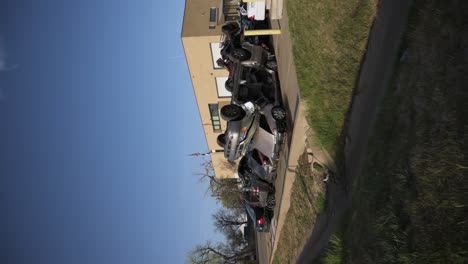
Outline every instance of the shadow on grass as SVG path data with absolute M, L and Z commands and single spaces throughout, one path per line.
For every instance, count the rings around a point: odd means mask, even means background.
M 468 233 L 466 198 L 468 187 L 468 166 L 466 162 L 468 136 L 461 127 L 468 127 L 467 89 L 462 88 L 462 80 L 466 80 L 467 60 L 457 59 L 468 44 L 468 39 L 464 38 L 467 24 L 461 21 L 468 16 L 468 3 L 461 1 L 438 2 L 434 1 L 415 1 L 409 20 L 410 29 L 405 35 L 404 48 L 400 48 L 400 57 L 402 52 L 409 53 L 409 58 L 402 58 L 392 82 L 391 88 L 382 104 L 380 114 L 369 143 L 369 149 L 364 172 L 353 184 L 353 207 L 344 217 L 343 231 L 338 233 L 344 244 L 341 255 L 345 261 L 355 263 L 463 263 L 467 261 Z M 339 254 L 330 247 L 329 254 Z
M 377 105 L 377 101 L 380 89 L 373 89 L 371 85 L 385 86 L 386 74 L 393 69 L 386 64 L 379 64 L 378 60 L 384 59 L 392 63 L 395 58 L 393 54 L 394 50 L 391 41 L 379 48 L 388 48 L 386 56 L 381 56 L 375 47 L 382 44 L 382 32 L 386 32 L 385 23 L 381 22 L 376 26 L 372 25 L 372 34 L 376 34 L 374 41 L 374 52 L 368 59 L 367 54 L 361 54 L 358 61 L 353 64 L 357 68 L 349 85 L 352 87 L 349 100 L 341 102 L 344 106 L 343 118 L 340 127 L 339 133 L 335 134 L 333 153 L 337 167 L 337 171 L 327 185 L 326 204 L 325 210 L 318 218 L 311 236 L 305 247 L 304 251 L 297 262 L 308 263 L 322 256 L 329 243 L 330 239 L 340 227 L 343 218 L 348 217 L 347 214 L 352 204 L 350 191 L 358 179 L 352 178 L 361 175 L 346 175 L 360 172 L 361 156 L 365 155 L 366 148 L 361 146 L 366 145 L 368 130 L 372 125 L 371 121 L 374 109 Z M 394 17 L 388 10 L 391 3 L 387 1 L 384 8 L 378 10 L 379 21 L 393 22 L 398 19 L 398 23 L 402 23 L 406 16 Z M 374 66 L 379 68 L 374 71 L 366 71 L 367 91 L 358 91 L 359 80 L 364 63 L 367 63 L 367 68 Z M 350 138 L 349 134 L 350 128 L 351 109 L 356 106 L 356 97 L 360 97 L 358 102 L 365 105 L 358 105 L 358 111 L 353 112 L 353 118 L 359 119 L 353 126 L 352 135 L 356 138 Z M 396 26 L 392 33 L 399 37 L 401 31 Z M 346 240 L 341 239 L 343 246 L 340 248 L 346 248 Z M 366 51 L 370 43 L 366 37 Z M 352 60 L 357 57 L 345 57 L 343 59 Z M 360 122 L 359 118 L 367 118 L 366 122 Z M 360 113 L 359 110 L 369 110 L 365 113 Z M 361 96 L 360 92 L 366 92 L 366 96 Z M 344 28 L 348 27 L 350 23 L 345 23 Z M 401 9 L 405 10 L 406 6 L 401 5 Z M 345 147 L 348 147 L 347 152 L 345 158 Z M 347 146 L 352 140 L 352 147 Z M 375 93 L 376 97 L 368 96 Z M 371 78 L 369 72 L 374 74 Z M 376 39 L 381 42 L 376 44 Z M 348 73 L 353 71 L 346 69 Z M 384 189 L 387 185 L 381 185 Z M 347 38 L 342 36 L 341 40 Z M 344 253 L 339 256 L 343 258 Z M 351 167 L 346 168 L 346 164 Z

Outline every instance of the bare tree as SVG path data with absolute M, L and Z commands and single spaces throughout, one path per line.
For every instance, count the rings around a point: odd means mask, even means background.
M 225 244 L 221 243 L 213 244 L 208 240 L 205 244 L 196 246 L 195 249 L 190 252 L 188 256 L 188 262 L 195 264 L 206 264 L 219 263 L 232 264 L 245 263 L 246 258 L 251 255 L 254 254 L 255 250 L 251 248 L 246 247 L 240 248 L 235 248 Z
M 246 240 L 244 240 L 244 234 L 240 231 L 240 226 L 247 223 L 245 212 L 239 209 L 219 209 L 213 216 L 215 222 L 216 230 L 224 235 L 225 239 L 224 242 L 220 242 L 216 244 L 208 241 L 205 244 L 196 246 L 189 254 L 189 263 L 247 263 L 249 262 L 247 257 L 255 253 L 255 247 L 249 246 Z
M 247 219 L 246 215 L 245 210 L 237 209 L 238 208 L 229 209 L 221 208 L 212 216 L 214 221 L 215 229 L 221 232 L 226 229 L 228 228 L 236 230 L 238 230 L 242 225 L 247 224 Z
M 220 179 L 216 178 L 211 161 L 206 160 L 202 164 L 202 172 L 195 174 L 201 182 L 208 182 L 208 187 L 207 192 L 210 192 L 213 197 L 222 203 L 225 208 L 217 211 L 213 216 L 215 227 L 217 231 L 222 233 L 225 238 L 224 242 L 214 243 L 208 241 L 204 244 L 198 245 L 187 255 L 187 259 L 188 263 L 199 264 L 223 264 L 246 263 L 251 263 L 247 258 L 255 253 L 255 247 L 249 246 L 240 229 L 242 225 L 248 223 L 241 191 L 238 179 Z M 232 166 L 232 164 L 225 164 L 225 166 Z
M 219 201 L 226 207 L 243 207 L 242 199 L 240 196 L 242 192 L 239 188 L 239 180 L 231 178 L 225 179 L 219 179 L 215 176 L 213 168 L 212 162 L 206 159 L 202 164 L 202 172 L 194 174 L 199 178 L 199 182 L 208 182 L 208 187 L 207 192 L 210 192 L 213 197 Z

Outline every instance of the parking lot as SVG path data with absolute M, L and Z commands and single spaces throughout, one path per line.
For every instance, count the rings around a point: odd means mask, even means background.
M 309 129 L 305 117 L 304 103 L 300 101 L 300 93 L 292 53 L 292 48 L 288 26 L 288 18 L 285 10 L 283 10 L 283 17 L 279 20 L 273 20 L 271 23 L 273 29 L 281 29 L 281 34 L 273 36 L 273 44 L 275 49 L 278 65 L 278 72 L 281 85 L 281 89 L 284 105 L 288 112 L 288 136 L 281 152 L 280 159 L 278 165 L 278 174 L 275 185 L 276 189 L 277 204 L 275 208 L 275 214 L 272 220 L 270 233 L 257 233 L 257 242 L 258 258 L 260 263 L 269 263 L 277 245 L 279 235 L 290 205 L 291 188 L 295 178 L 295 168 L 300 155 L 304 150 L 307 131 Z
M 260 263 L 270 263 L 276 249 L 284 222 L 290 205 L 291 190 L 295 177 L 298 160 L 306 147 L 307 135 L 310 131 L 305 116 L 305 104 L 302 102 L 293 59 L 291 38 L 288 28 L 288 16 L 284 10 L 282 19 L 270 21 L 271 28 L 280 30 L 281 34 L 272 36 L 266 47 L 261 48 L 260 44 L 266 37 L 251 38 L 247 40 L 257 44 L 252 45 L 244 42 L 239 45 L 238 27 L 232 24 L 222 27 L 226 37 L 220 54 L 224 61 L 218 62 L 230 71 L 230 82 L 226 81 L 226 85 L 233 94 L 231 105 L 223 106 L 220 112 L 223 119 L 229 122 L 225 133 L 218 136 L 218 145 L 225 147 L 225 157 L 229 160 L 234 160 L 242 156 L 239 167 L 239 176 L 242 180 L 246 191 L 247 211 L 256 225 L 256 231 L 257 249 L 257 258 Z M 250 124 L 255 124 L 256 120 L 255 113 L 246 102 L 246 97 L 263 110 L 263 115 L 267 116 L 270 111 L 274 115 L 272 110 L 262 104 L 254 94 L 245 96 L 245 88 L 263 77 L 259 76 L 252 78 L 252 74 L 257 74 L 258 70 L 262 71 L 263 63 L 270 73 L 276 71 L 269 68 L 265 61 L 271 60 L 270 55 L 265 56 L 266 60 L 257 55 L 268 53 L 273 47 L 276 58 L 278 77 L 272 80 L 276 87 L 279 79 L 281 93 L 274 95 L 274 105 L 282 105 L 286 114 L 286 119 L 273 119 L 286 125 L 286 134 L 278 156 L 278 150 L 264 152 L 267 144 L 261 143 L 260 136 L 256 137 L 249 153 L 245 153 L 244 143 L 240 143 L 239 139 L 249 142 L 253 130 L 249 129 Z M 276 181 L 272 182 L 266 178 L 260 178 L 275 187 L 270 189 L 257 182 L 256 177 L 263 177 L 261 173 L 256 176 L 249 176 L 253 170 L 250 164 L 252 155 L 251 154 L 261 148 L 261 153 L 277 153 L 273 156 L 278 157 L 276 165 Z M 272 189 L 277 202 L 270 207 L 262 201 L 262 193 L 268 192 L 268 197 L 272 197 Z M 273 212 L 273 216 L 269 222 L 269 231 L 264 232 L 264 215 L 268 212 Z M 252 191 L 259 201 L 254 201 L 248 193 Z M 270 126 L 276 135 L 280 130 Z M 265 167 L 259 167 L 260 171 L 266 171 Z M 257 88 L 252 87 L 246 91 L 253 91 Z M 259 29 L 263 29 L 269 25 L 264 24 Z M 245 22 L 248 26 L 256 27 L 252 24 Z M 278 87 L 271 90 L 278 91 Z M 274 145 L 278 146 L 278 140 Z M 253 212 L 254 206 L 257 211 Z M 263 134 L 254 132 L 258 135 Z

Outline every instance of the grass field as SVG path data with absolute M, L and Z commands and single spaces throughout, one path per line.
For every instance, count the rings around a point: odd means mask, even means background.
M 286 221 L 281 232 L 280 240 L 274 258 L 274 263 L 280 264 L 295 263 L 296 258 L 302 249 L 302 246 L 315 222 L 317 215 L 324 209 L 325 203 L 325 187 L 322 180 L 324 171 L 319 169 L 312 171 L 307 158 L 308 153 L 304 153 L 301 157 L 296 175 L 296 179 L 292 188 L 291 205 L 286 217 Z
M 468 93 L 467 51 L 468 47 L 468 2 L 463 0 L 441 1 L 416 0 L 413 4 L 413 9 L 401 54 L 401 60 L 397 67 L 393 82 L 383 103 L 371 138 L 364 172 L 353 185 L 353 206 L 337 239 L 342 241 L 340 248 L 333 247 L 324 255 L 349 263 L 468 263 L 468 253 Z M 324 256 L 322 263 L 336 263 L 327 261 Z
M 299 84 L 303 98 L 307 101 L 308 119 L 324 149 L 333 157 L 340 146 L 341 133 L 350 104 L 361 62 L 367 44 L 368 34 L 376 12 L 376 0 L 342 0 L 331 2 L 327 0 L 288 0 L 287 6 L 290 28 L 293 44 L 293 51 Z M 326 207 L 325 194 L 325 188 L 321 176 L 323 172 L 314 175 L 309 171 L 299 168 L 296 179 L 292 188 L 291 205 L 286 218 L 274 258 L 274 263 L 282 264 L 295 262 L 315 222 L 317 215 Z M 301 158 L 306 159 L 307 155 Z
M 369 33 L 376 11 L 376 0 L 288 0 L 287 9 L 293 45 L 293 51 L 300 89 L 303 97 L 307 102 L 309 122 L 316 133 L 318 139 L 322 145 L 329 153 L 333 157 L 339 146 L 346 115 L 350 105 L 353 91 L 355 87 L 361 61 L 365 52 Z

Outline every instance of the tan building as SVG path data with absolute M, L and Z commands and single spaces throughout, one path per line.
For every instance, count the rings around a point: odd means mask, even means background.
M 208 147 L 211 150 L 221 149 L 217 143 L 217 136 L 226 129 L 226 124 L 220 117 L 219 111 L 222 106 L 229 103 L 231 99 L 231 94 L 225 89 L 224 84 L 227 79 L 228 71 L 216 65 L 216 61 L 220 56 L 220 50 L 219 46 L 221 31 L 221 26 L 227 21 L 239 19 L 237 8 L 240 3 L 236 0 L 186 0 L 183 26 L 182 31 L 182 41 L 193 87 L 199 110 Z M 222 152 L 211 154 L 215 175 L 219 178 L 230 178 L 235 177 L 236 166 L 229 165 Z

